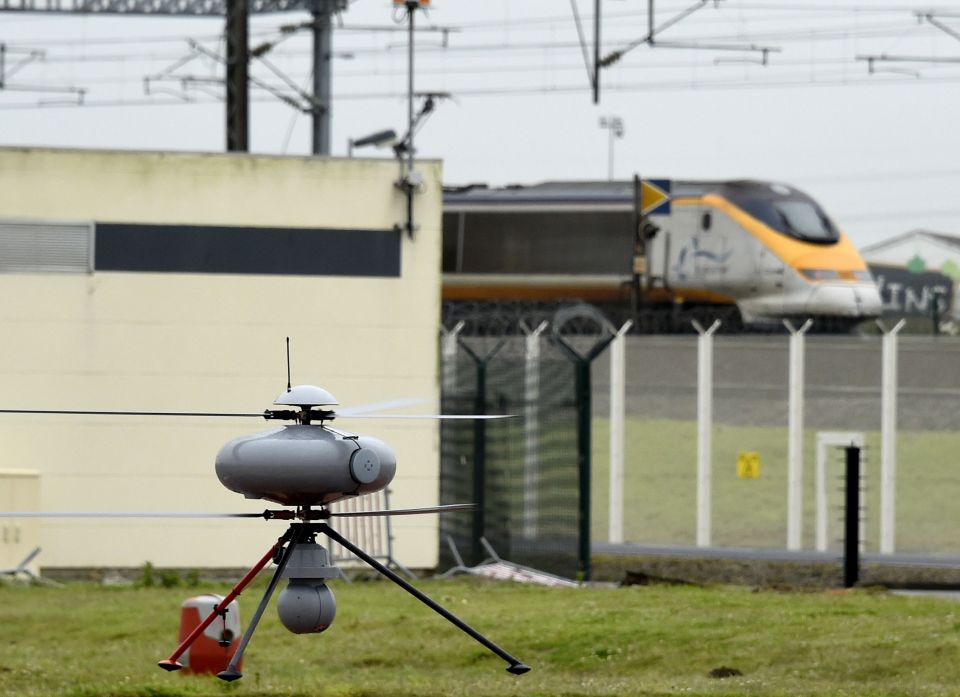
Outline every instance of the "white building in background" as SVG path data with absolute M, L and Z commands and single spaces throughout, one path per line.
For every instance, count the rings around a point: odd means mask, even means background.
M 881 290 L 885 314 L 896 315 L 932 315 L 933 298 L 939 294 L 947 301 L 940 308 L 943 313 L 957 317 L 960 310 L 960 236 L 917 229 L 860 249 Z
M 405 195 L 395 187 L 396 162 L 387 160 L 63 150 L 12 148 L 0 153 L 0 408 L 242 412 L 262 412 L 286 387 L 284 337 L 291 336 L 293 382 L 322 385 L 347 406 L 410 396 L 437 401 L 439 360 L 441 175 L 439 162 L 418 162 L 426 184 L 415 200 L 418 229 L 413 238 L 392 228 L 406 219 Z M 221 445 L 234 437 L 277 425 L 252 419 L 217 419 L 0 415 L 0 496 L 2 505 L 50 511 L 179 511 L 248 512 L 276 506 L 264 501 L 248 501 L 220 486 L 213 460 Z M 255 562 L 283 531 L 283 522 L 154 520 L 99 520 L 3 521 L 3 540 L 43 546 L 40 567 L 137 567 L 148 561 L 164 567 L 245 567 Z M 399 457 L 390 504 L 396 507 L 436 505 L 438 496 L 438 430 L 435 422 L 402 420 L 341 425 L 388 441 Z M 429 567 L 436 563 L 437 536 L 435 516 L 399 518 L 394 525 L 396 559 L 409 567 Z M 32 474 L 39 474 L 39 496 L 10 493 L 33 485 Z

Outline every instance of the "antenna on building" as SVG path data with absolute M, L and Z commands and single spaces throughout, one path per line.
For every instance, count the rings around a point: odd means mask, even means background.
M 414 100 L 418 96 L 414 91 L 414 54 L 415 14 L 418 9 L 426 10 L 430 5 L 430 0 L 393 0 L 394 8 L 404 8 L 408 26 L 408 130 L 402 141 L 394 148 L 401 165 L 401 175 L 396 185 L 406 195 L 406 220 L 403 226 L 397 224 L 396 228 L 405 230 L 411 239 L 417 227 L 413 215 L 413 194 L 423 186 L 423 176 L 415 170 L 415 158 L 414 135 L 419 121 L 433 110 L 435 96 L 446 96 L 437 94 L 427 95 L 423 108 L 419 114 L 414 115 Z

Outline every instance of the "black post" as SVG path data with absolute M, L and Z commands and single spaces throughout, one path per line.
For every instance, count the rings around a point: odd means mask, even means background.
M 846 460 L 845 506 L 844 526 L 845 530 L 844 545 L 844 588 L 852 588 L 857 584 L 859 576 L 859 542 L 860 506 L 860 447 L 850 446 L 845 449 Z
M 594 50 L 593 73 L 593 103 L 598 105 L 600 97 L 600 73 L 601 67 L 600 63 L 601 43 L 601 0 L 595 0 L 594 15 Z
M 228 151 L 248 152 L 249 148 L 248 135 L 248 111 L 249 107 L 248 86 L 248 63 L 249 59 L 248 32 L 248 0 L 226 0 L 226 147 Z
M 645 220 L 642 210 L 642 182 L 639 175 L 635 173 L 633 183 L 633 223 L 634 229 L 633 242 L 631 303 L 632 317 L 637 324 L 639 312 L 643 299 L 643 292 L 647 274 L 646 259 L 646 240 L 643 231 Z
M 594 308 L 583 308 L 572 307 L 566 312 L 562 310 L 558 312 L 553 325 L 553 338 L 574 366 L 577 416 L 578 444 L 578 482 L 579 486 L 578 523 L 579 531 L 578 540 L 579 572 L 582 580 L 587 581 L 591 576 L 591 442 L 592 416 L 591 387 L 591 364 L 617 336 Z M 573 346 L 566 342 L 560 332 L 564 323 L 577 315 L 589 316 L 608 329 L 607 335 L 600 338 L 586 354 L 582 354 Z
M 486 486 L 486 420 L 479 419 L 474 421 L 473 451 L 474 457 L 473 482 L 474 502 L 476 506 L 473 517 L 473 529 L 471 537 L 471 556 L 475 564 L 480 562 L 482 552 L 480 540 L 485 534 Z M 487 361 L 477 361 L 476 387 L 474 409 L 474 414 L 483 416 L 486 412 L 486 395 Z
M 580 494 L 578 512 L 579 528 L 579 548 L 580 570 L 585 581 L 590 579 L 591 573 L 591 472 L 592 467 L 591 454 L 591 423 L 592 411 L 591 388 L 591 360 L 580 360 L 576 365 L 576 385 L 578 444 L 578 475 Z
M 483 560 L 483 550 L 480 540 L 485 534 L 486 482 L 486 452 L 487 438 L 486 419 L 474 420 L 473 431 L 473 494 L 476 507 L 473 517 L 473 524 L 471 534 L 471 563 L 478 564 Z M 490 361 L 506 342 L 506 337 L 501 337 L 491 350 L 481 356 L 474 351 L 459 338 L 458 343 L 476 364 L 476 383 L 473 413 L 477 415 L 486 415 L 486 395 L 487 367 Z
M 331 22 L 334 9 L 334 0 L 314 0 L 312 10 L 313 28 L 313 93 L 314 103 L 312 107 L 312 153 L 316 155 L 330 155 L 331 114 L 330 110 L 332 63 L 332 31 Z
M 938 291 L 934 291 L 932 295 L 932 336 L 939 336 L 940 332 L 941 299 L 944 296 Z

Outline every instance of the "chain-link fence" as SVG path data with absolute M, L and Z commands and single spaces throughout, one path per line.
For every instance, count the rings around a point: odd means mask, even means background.
M 881 508 L 891 511 L 895 552 L 960 555 L 960 462 L 960 341 L 916 336 L 899 337 L 897 383 L 884 408 L 881 388 L 884 374 L 881 336 L 815 336 L 804 337 L 799 412 L 798 492 L 800 549 L 841 549 L 843 447 L 855 439 L 863 443 L 865 550 L 882 551 Z M 710 544 L 716 546 L 787 548 L 790 483 L 790 338 L 787 334 L 762 336 L 715 336 L 713 344 L 712 426 L 709 430 L 709 502 Z M 626 338 L 626 417 L 623 540 L 643 544 L 696 544 L 698 505 L 698 373 L 697 336 L 631 336 Z M 608 481 L 609 365 L 601 359 L 594 370 L 594 540 L 608 541 Z M 884 464 L 881 431 L 883 409 L 895 412 L 893 437 L 895 462 Z M 885 486 L 880 475 L 884 469 L 895 474 Z
M 479 505 L 472 515 L 445 516 L 441 523 L 441 566 L 455 562 L 448 545 L 451 540 L 469 564 L 478 564 L 485 556 L 479 540 L 484 536 L 502 558 L 568 577 L 589 573 L 590 467 L 590 364 L 611 339 L 608 324 L 594 312 L 582 309 L 562 309 L 534 327 L 529 318 L 489 317 L 460 335 L 465 325 L 459 323 L 443 338 L 442 405 L 446 414 L 512 414 L 513 419 L 445 421 L 441 431 L 441 502 L 448 503 L 471 501 Z
M 479 308 L 444 339 L 443 404 L 446 413 L 515 414 L 509 420 L 445 422 L 442 432 L 442 502 L 476 501 L 481 505 L 476 514 L 444 517 L 441 529 L 441 564 L 453 564 L 445 540 L 451 539 L 473 565 L 485 556 L 478 539 L 484 535 L 502 557 L 569 577 L 589 569 L 589 540 L 646 544 L 841 551 L 845 446 L 862 446 L 862 545 L 866 553 L 960 555 L 960 463 L 960 342 L 943 337 L 860 335 L 805 335 L 803 326 L 777 335 L 625 335 L 615 354 L 624 356 L 623 474 L 611 477 L 610 454 L 621 449 L 609 437 L 621 427 L 612 410 L 610 352 L 601 355 L 615 328 L 594 313 L 559 309 L 541 318 L 491 313 Z
M 573 578 L 578 570 L 578 486 L 576 410 L 571 363 L 550 342 L 537 338 L 540 357 L 530 357 L 526 337 L 517 335 L 494 338 L 461 338 L 454 354 L 445 356 L 442 402 L 444 414 L 512 414 L 510 419 L 445 421 L 441 428 L 441 503 L 476 502 L 479 509 L 472 514 L 444 516 L 441 521 L 441 567 L 454 563 L 446 542 L 451 538 L 468 564 L 477 564 L 486 556 L 478 540 L 483 535 L 502 558 Z

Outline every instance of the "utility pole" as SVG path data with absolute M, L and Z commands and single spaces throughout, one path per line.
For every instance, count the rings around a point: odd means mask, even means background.
M 601 37 L 601 0 L 595 0 L 594 11 L 594 47 L 593 70 L 593 103 L 598 104 L 600 100 Z
M 249 55 L 248 32 L 248 0 L 226 0 L 226 147 L 229 152 L 249 152 L 249 128 L 248 111 L 249 107 L 248 88 L 248 67 Z
M 312 153 L 316 155 L 330 155 L 331 136 L 332 33 L 332 21 L 334 13 L 345 9 L 345 0 L 313 0 L 312 16 L 313 22 L 313 96 Z

